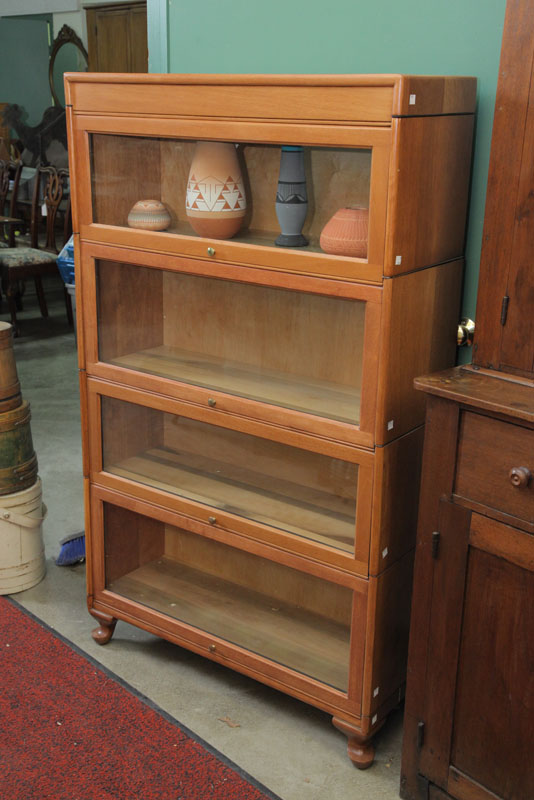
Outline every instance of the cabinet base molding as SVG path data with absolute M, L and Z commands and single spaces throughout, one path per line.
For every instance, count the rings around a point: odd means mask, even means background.
M 499 800 L 499 796 L 490 791 L 468 776 L 453 767 L 450 766 L 447 787 L 447 791 L 451 798 L 458 800 Z M 442 796 L 447 800 L 447 795 Z
M 92 637 L 98 644 L 103 645 L 109 642 L 113 635 L 117 621 L 117 618 L 111 616 L 103 612 L 97 611 L 94 609 L 89 609 L 89 613 L 99 622 L 99 626 L 92 631 Z
M 365 734 L 358 728 L 354 725 L 336 717 L 332 717 L 332 724 L 341 732 L 346 735 L 348 739 L 347 752 L 350 759 L 359 769 L 367 769 L 374 763 L 375 751 L 372 741 L 374 735 L 383 723 L 373 730 L 373 735 Z

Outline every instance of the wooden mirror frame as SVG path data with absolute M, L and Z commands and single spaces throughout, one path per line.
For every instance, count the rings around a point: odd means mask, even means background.
M 53 43 L 52 49 L 50 54 L 49 67 L 49 83 L 55 106 L 63 107 L 56 93 L 54 83 L 54 66 L 58 51 L 66 44 L 74 44 L 80 51 L 88 65 L 88 54 L 81 40 L 74 30 L 64 23 Z

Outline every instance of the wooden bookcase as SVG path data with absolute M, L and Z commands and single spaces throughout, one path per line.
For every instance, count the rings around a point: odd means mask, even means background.
M 424 404 L 412 387 L 414 375 L 454 363 L 475 99 L 475 79 L 401 76 L 163 76 L 79 74 L 66 77 L 76 256 L 76 279 L 87 508 L 88 606 L 100 624 L 93 636 L 102 644 L 110 639 L 117 619 L 125 620 L 326 710 L 349 739 L 349 755 L 359 767 L 371 765 L 374 754 L 370 740 L 403 694 Z M 232 240 L 205 239 L 194 234 L 185 214 L 186 183 L 195 142 L 206 140 L 239 143 L 250 211 L 242 229 Z M 276 247 L 275 195 L 283 144 L 304 147 L 309 199 L 305 248 Z M 323 225 L 340 207 L 364 203 L 370 210 L 367 259 L 325 254 L 318 244 Z M 168 231 L 154 232 L 127 227 L 127 214 L 138 199 L 162 199 L 173 218 Z

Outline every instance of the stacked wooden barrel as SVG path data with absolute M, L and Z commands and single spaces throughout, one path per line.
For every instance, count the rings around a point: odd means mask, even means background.
M 0 322 L 0 595 L 23 590 L 38 583 L 44 575 L 45 569 L 44 549 L 42 538 L 42 523 L 46 510 L 42 502 L 42 486 L 37 474 L 37 459 L 33 446 L 30 422 L 31 417 L 29 403 L 22 398 L 13 348 L 13 337 L 12 326 L 6 322 Z

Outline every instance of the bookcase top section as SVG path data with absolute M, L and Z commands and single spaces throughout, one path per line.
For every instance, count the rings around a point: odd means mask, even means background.
M 476 78 L 456 76 L 416 76 L 395 74 L 369 75 L 198 75 L 107 73 L 65 73 L 66 101 L 77 114 L 123 114 L 255 119 L 281 119 L 337 123 L 389 125 L 393 117 L 459 114 L 474 114 L 476 98 Z

